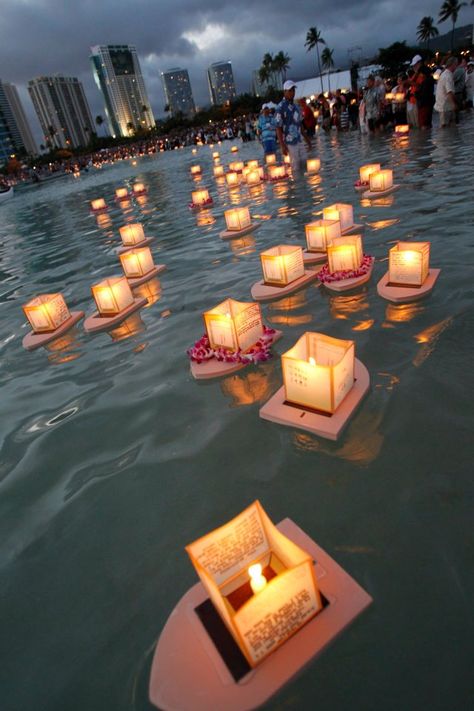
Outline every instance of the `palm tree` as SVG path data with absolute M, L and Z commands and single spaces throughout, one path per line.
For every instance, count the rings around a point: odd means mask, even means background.
M 328 89 L 330 93 L 330 71 L 334 66 L 333 56 L 334 50 L 331 50 L 327 47 L 325 47 L 321 54 L 322 66 L 327 70 L 328 74 Z
M 322 37 L 320 31 L 318 31 L 316 27 L 310 27 L 307 33 L 306 39 L 305 46 L 308 52 L 316 47 L 317 53 L 318 62 L 318 66 L 321 83 L 321 91 L 323 94 L 323 85 L 322 78 L 321 65 L 319 51 L 319 44 L 325 44 L 325 41 Z
M 418 26 L 417 31 L 417 38 L 421 41 L 426 42 L 426 48 L 429 52 L 429 45 L 430 39 L 435 37 L 439 35 L 439 31 L 434 25 L 434 21 L 433 17 L 429 16 L 424 16 L 421 20 Z
M 440 9 L 438 23 L 451 19 L 452 23 L 451 42 L 451 52 L 454 48 L 454 35 L 455 25 L 457 21 L 459 13 L 462 7 L 468 4 L 465 2 L 460 2 L 457 0 L 445 0 L 442 5 Z
M 282 85 L 286 79 L 286 73 L 290 66 L 291 57 L 282 51 L 274 56 L 273 63 L 274 71 L 279 73 Z

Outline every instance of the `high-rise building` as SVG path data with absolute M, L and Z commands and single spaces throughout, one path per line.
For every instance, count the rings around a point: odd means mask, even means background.
M 0 166 L 7 162 L 10 156 L 15 153 L 15 148 L 12 137 L 5 118 L 0 107 Z
M 16 88 L 13 84 L 0 80 L 0 110 L 11 135 L 13 145 L 16 152 L 23 151 L 32 155 L 36 155 L 38 150 L 32 134 Z
M 129 137 L 139 128 L 151 129 L 155 126 L 155 122 L 142 75 L 136 48 L 131 45 L 98 45 L 91 48 L 91 59 L 95 81 L 104 98 L 104 106 L 110 133 L 114 136 Z
M 47 77 L 39 77 L 28 82 L 28 90 L 43 131 L 45 144 L 58 148 L 69 148 L 87 145 L 94 130 L 91 113 L 86 99 L 82 84 L 77 78 L 58 75 Z
M 161 73 L 162 81 L 167 105 L 172 116 L 175 116 L 181 113 L 184 115 L 189 115 L 195 112 L 195 106 L 187 68 L 186 69 L 174 68 Z
M 214 63 L 207 69 L 208 83 L 212 105 L 220 105 L 232 100 L 236 95 L 235 85 L 233 75 L 231 61 L 221 62 Z

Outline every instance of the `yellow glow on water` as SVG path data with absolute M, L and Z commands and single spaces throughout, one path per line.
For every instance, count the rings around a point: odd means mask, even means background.
M 232 401 L 231 407 L 239 407 L 248 406 L 258 403 L 263 403 L 270 398 L 274 390 L 274 378 L 271 377 L 274 368 L 273 364 L 267 363 L 259 366 L 258 370 L 242 375 L 235 375 L 225 378 L 221 384 L 221 389 L 224 395 L 230 397 Z
M 376 231 L 387 228 L 400 222 L 399 218 L 392 218 L 394 219 L 389 219 L 372 222 L 367 223 L 372 229 Z
M 435 348 L 438 340 L 441 335 L 454 321 L 453 317 L 449 317 L 425 329 L 414 336 L 417 343 L 422 344 L 418 352 L 415 356 L 412 362 L 415 367 L 418 367 L 431 355 Z
M 413 302 L 414 303 L 400 304 L 388 304 L 386 308 L 385 317 L 387 320 L 395 323 L 401 323 L 408 322 L 423 312 L 425 309 L 424 305 L 419 303 Z
M 374 319 L 369 319 L 364 321 L 360 321 L 354 326 L 352 328 L 353 331 L 363 331 L 368 330 L 373 326 L 375 322 Z

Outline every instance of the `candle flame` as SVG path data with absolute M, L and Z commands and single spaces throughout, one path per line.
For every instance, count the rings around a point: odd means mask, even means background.
M 262 574 L 262 565 L 260 564 L 252 564 L 248 569 L 249 574 L 252 580 L 253 579 L 258 579 Z

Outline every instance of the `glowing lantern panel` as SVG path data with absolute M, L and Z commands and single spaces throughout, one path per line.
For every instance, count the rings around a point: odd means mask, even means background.
M 265 284 L 284 286 L 294 281 L 305 274 L 302 248 L 298 246 L 288 245 L 280 245 L 260 253 L 264 280 Z
M 246 175 L 246 182 L 248 185 L 252 185 L 259 184 L 261 181 L 260 169 L 251 169 Z
M 225 175 L 224 167 L 220 165 L 219 166 L 215 166 L 213 169 L 214 175 L 216 177 L 221 177 Z
M 248 207 L 239 207 L 227 210 L 226 210 L 224 214 L 226 222 L 227 229 L 231 231 L 234 230 L 239 231 L 245 229 L 251 225 L 251 219 Z
M 305 332 L 292 348 L 282 355 L 282 368 L 286 400 L 297 405 L 333 414 L 354 385 L 354 371 L 355 349 L 353 341 L 332 338 L 321 333 Z
M 121 199 L 126 199 L 128 196 L 128 192 L 127 188 L 119 188 L 115 190 L 116 198 Z
M 276 162 L 276 155 L 274 154 L 267 154 L 265 157 L 265 161 L 267 165 L 275 164 Z
M 186 547 L 191 560 L 214 606 L 250 665 L 256 666 L 318 613 L 323 608 L 311 556 L 279 531 L 269 518 L 259 502 L 255 502 L 229 522 Z
M 62 295 L 59 292 L 54 294 L 45 294 L 37 296 L 23 306 L 23 310 L 35 333 L 40 333 L 54 331 L 70 317 L 70 313 Z
M 367 164 L 360 167 L 359 170 L 360 181 L 364 183 L 369 183 L 369 178 L 372 173 L 380 171 L 381 166 L 378 162 L 377 164 Z
M 326 252 L 328 243 L 332 240 L 341 236 L 340 225 L 339 220 L 329 220 L 321 219 L 305 225 L 305 229 L 308 251 L 315 252 Z
M 348 270 L 355 270 L 359 268 L 362 262 L 363 256 L 362 239 L 361 235 L 353 235 L 349 236 L 343 236 L 333 239 L 328 245 L 327 249 L 329 268 L 330 273 Z
M 395 133 L 398 135 L 404 135 L 409 133 L 409 125 L 404 125 L 400 124 L 395 126 Z
M 323 218 L 327 220 L 340 220 L 341 232 L 352 227 L 354 223 L 353 218 L 353 207 L 349 204 L 337 203 L 323 209 Z
M 257 169 L 259 166 L 259 161 L 255 159 L 247 161 L 246 166 L 248 168 L 251 170 Z
M 268 165 L 268 175 L 271 180 L 274 180 L 287 177 L 286 167 L 284 165 L 280 166 L 276 165 Z
M 144 276 L 154 269 L 154 264 L 152 255 L 150 250 L 147 246 L 141 248 L 133 249 L 123 254 L 119 255 L 122 267 L 127 278 L 138 278 Z
M 315 158 L 317 159 L 308 159 L 307 162 L 307 172 L 311 174 L 318 173 L 320 169 L 321 162 L 320 159 Z
M 210 199 L 209 192 L 205 188 L 201 190 L 195 191 L 192 192 L 192 201 L 194 205 L 203 205 L 207 203 Z
M 222 348 L 234 351 L 240 350 L 245 351 L 252 347 L 264 333 L 260 307 L 256 302 L 240 302 L 232 299 L 228 299 L 203 314 L 207 334 L 212 348 Z
M 137 183 L 133 184 L 133 190 L 134 194 L 139 194 L 145 192 L 146 189 L 143 183 Z
M 236 146 L 232 146 L 231 151 L 233 153 L 239 152 L 238 151 L 238 147 Z
M 226 175 L 226 182 L 228 186 L 238 186 L 240 183 L 240 176 L 235 172 L 228 172 Z
M 229 163 L 229 167 L 230 171 L 238 172 L 242 172 L 242 171 L 244 167 L 244 163 L 240 161 L 235 161 L 237 162 L 233 162 Z
M 219 152 L 213 152 L 212 155 L 213 159 L 219 159 L 220 156 Z
M 134 303 L 134 298 L 126 277 L 125 276 L 106 279 L 92 286 L 92 294 L 95 300 L 100 316 L 112 316 L 118 314 L 129 306 Z
M 389 189 L 393 186 L 393 174 L 392 170 L 387 169 L 373 172 L 369 177 L 370 189 L 371 192 L 381 192 L 385 191 Z
M 119 230 L 123 245 L 128 246 L 138 245 L 145 240 L 145 236 L 143 228 L 140 223 L 131 223 L 133 224 L 126 225 L 120 228 Z
M 104 199 L 103 198 L 99 198 L 91 201 L 91 206 L 92 210 L 102 210 L 107 208 L 107 206 Z
M 422 285 L 429 274 L 430 242 L 400 242 L 389 250 L 389 283 L 392 285 L 417 287 Z
M 200 175 L 202 171 L 200 166 L 198 165 L 193 165 L 192 167 L 191 165 L 190 171 L 191 175 Z

